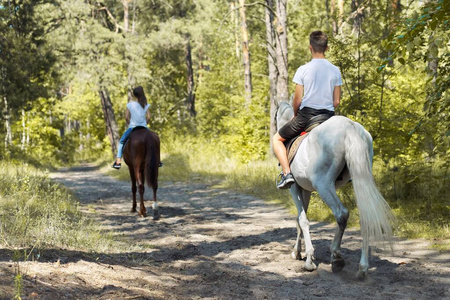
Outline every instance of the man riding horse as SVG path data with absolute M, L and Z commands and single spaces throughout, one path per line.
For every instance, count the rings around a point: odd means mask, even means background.
M 286 148 L 283 142 L 299 135 L 306 127 L 310 119 L 315 116 L 323 114 L 333 116 L 335 108 L 340 104 L 340 98 L 342 81 L 339 69 L 328 61 L 325 57 L 325 52 L 328 48 L 326 34 L 320 31 L 315 31 L 310 34 L 310 51 L 312 55 L 312 60 L 308 63 L 298 68 L 293 80 L 296 84 L 293 106 L 294 110 L 294 118 L 279 130 L 273 137 L 273 148 L 282 168 L 281 179 L 277 184 L 277 188 L 282 189 L 289 188 L 295 181 L 291 172 L 286 152 Z

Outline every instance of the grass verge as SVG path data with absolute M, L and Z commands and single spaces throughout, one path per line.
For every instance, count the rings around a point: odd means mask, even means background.
M 2 172 L 0 176 L 0 217 L 0 244 L 2 248 L 13 250 L 22 249 L 56 249 L 60 248 L 90 252 L 108 252 L 112 249 L 120 249 L 110 233 L 102 231 L 93 220 L 83 215 L 80 211 L 78 203 L 68 189 L 50 180 L 45 172 L 25 163 L 0 161 L 0 168 Z M 29 259 L 31 254 L 22 258 Z

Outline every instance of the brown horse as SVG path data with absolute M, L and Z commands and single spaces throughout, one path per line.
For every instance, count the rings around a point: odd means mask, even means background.
M 125 162 L 128 166 L 132 183 L 133 203 L 131 212 L 136 212 L 136 208 L 137 204 L 136 199 L 136 193 L 137 189 L 136 182 L 138 183 L 140 198 L 140 208 L 139 212 L 140 216 L 145 217 L 146 215 L 146 209 L 144 205 L 144 194 L 145 188 L 144 183 L 146 179 L 148 187 L 152 187 L 153 191 L 153 217 L 155 220 L 159 218 L 158 204 L 156 194 L 158 187 L 158 170 L 160 163 L 160 140 L 157 134 L 148 130 L 144 127 L 140 127 L 132 131 L 124 148 L 124 152 L 123 156 Z

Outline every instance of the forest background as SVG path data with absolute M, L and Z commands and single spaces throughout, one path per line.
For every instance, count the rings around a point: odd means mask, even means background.
M 297 68 L 310 60 L 308 36 L 311 31 L 324 30 L 329 38 L 328 59 L 340 68 L 344 82 L 342 100 L 337 112 L 362 124 L 373 135 L 375 152 L 374 173 L 379 187 L 401 221 L 397 231 L 399 235 L 445 238 L 449 237 L 450 201 L 448 193 L 449 147 L 449 98 L 448 89 L 450 69 L 449 36 L 449 1 L 379 0 L 263 0 L 121 0 L 71 0 L 2 0 L 0 7 L 0 112 L 0 160 L 14 165 L 22 161 L 40 168 L 56 167 L 86 160 L 101 160 L 111 162 L 120 136 L 125 129 L 124 111 L 134 86 L 143 86 L 150 104 L 152 118 L 149 127 L 161 137 L 165 166 L 161 171 L 163 180 L 192 180 L 192 173 L 271 200 L 290 203 L 290 194 L 276 191 L 274 180 L 279 171 L 271 150 L 270 139 L 274 132 L 273 117 L 278 101 L 289 101 L 294 89 L 292 78 Z M 317 200 L 310 210 L 316 220 L 332 220 L 332 214 L 323 203 Z M 354 207 L 349 186 L 339 193 L 348 206 Z

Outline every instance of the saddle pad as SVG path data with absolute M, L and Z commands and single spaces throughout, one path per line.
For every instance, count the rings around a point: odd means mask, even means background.
M 287 151 L 288 161 L 290 165 L 295 155 L 296 154 L 301 143 L 304 139 L 310 133 L 306 133 L 296 138 L 293 142 L 288 144 Z

